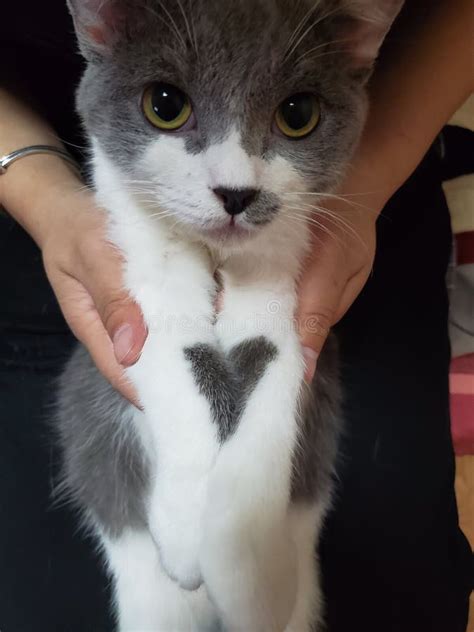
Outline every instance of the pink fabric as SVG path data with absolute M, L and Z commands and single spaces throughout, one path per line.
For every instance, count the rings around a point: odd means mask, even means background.
M 455 451 L 458 456 L 470 455 L 474 455 L 474 354 L 461 356 L 452 360 L 450 373 L 451 413 L 452 434 Z

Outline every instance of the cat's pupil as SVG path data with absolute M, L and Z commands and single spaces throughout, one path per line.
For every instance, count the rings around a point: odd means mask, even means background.
M 162 120 L 166 122 L 172 122 L 178 117 L 185 107 L 187 99 L 184 93 L 177 88 L 171 85 L 163 83 L 159 83 L 154 86 L 152 94 L 152 107 L 156 115 Z
M 283 118 L 290 129 L 299 130 L 305 127 L 310 121 L 312 117 L 314 105 L 312 95 L 301 93 L 303 94 L 297 94 L 290 97 L 282 103 L 280 110 Z

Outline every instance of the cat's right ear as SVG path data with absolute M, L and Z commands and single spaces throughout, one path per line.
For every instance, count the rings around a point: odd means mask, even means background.
M 125 11 L 120 0 L 66 0 L 72 16 L 80 48 L 85 58 L 89 60 L 103 57 L 109 53 L 125 26 Z
M 385 37 L 404 4 L 404 0 L 344 0 L 345 15 L 349 20 L 341 30 L 340 35 L 345 38 L 345 45 L 351 57 L 354 69 L 370 71 L 377 57 Z

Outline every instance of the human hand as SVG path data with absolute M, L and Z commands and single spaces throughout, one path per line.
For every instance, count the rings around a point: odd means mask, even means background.
M 76 188 L 48 198 L 50 223 L 41 241 L 41 245 L 46 272 L 64 315 L 75 336 L 85 345 L 98 368 L 111 384 L 127 399 L 138 406 L 136 394 L 132 386 L 125 378 L 123 368 L 133 365 L 139 358 L 147 333 L 139 307 L 134 303 L 123 288 L 121 268 L 122 260 L 119 251 L 106 239 L 104 214 L 96 207 L 93 195 L 90 191 Z
M 324 201 L 320 211 L 315 210 L 310 223 L 312 231 L 312 247 L 299 283 L 299 305 L 297 313 L 297 324 L 303 348 L 303 352 L 306 364 L 305 379 L 310 384 L 314 375 L 318 358 L 331 327 L 343 317 L 364 286 L 371 272 L 375 254 L 376 240 L 375 226 L 378 210 L 366 206 L 349 197 L 331 196 Z

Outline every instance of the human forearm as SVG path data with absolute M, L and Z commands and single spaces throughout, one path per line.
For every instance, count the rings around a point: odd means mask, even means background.
M 72 330 L 88 349 L 98 367 L 109 381 L 126 397 L 133 401 L 134 392 L 124 378 L 122 366 L 133 364 L 138 358 L 146 336 L 146 331 L 139 308 L 132 301 L 122 286 L 122 261 L 116 250 L 107 242 L 104 215 L 96 206 L 93 193 L 85 188 L 72 167 L 60 157 L 40 154 L 23 158 L 12 164 L 0 178 L 0 203 L 32 236 L 41 248 L 47 274 L 65 316 Z M 48 124 L 12 95 L 0 89 L 0 156 L 16 149 L 36 144 L 50 145 L 63 149 L 62 145 Z
M 446 0 L 429 10 L 428 19 L 410 29 L 410 24 L 402 24 L 393 44 L 381 58 L 370 87 L 371 106 L 365 132 L 344 186 L 344 192 L 368 195 L 365 203 L 379 211 L 388 199 L 412 173 L 443 126 L 474 89 L 474 55 L 473 44 L 474 22 L 474 8 L 470 1 L 450 2 Z
M 53 214 L 60 212 L 61 206 L 51 203 L 66 192 L 79 189 L 82 185 L 76 173 L 62 158 L 44 154 L 27 157 L 14 163 L 8 168 L 8 172 L 0 177 L 0 204 L 30 233 L 37 243 L 41 246 L 48 228 L 54 219 Z M 63 146 L 49 125 L 27 106 L 10 93 L 0 88 L 0 155 L 5 155 L 17 149 L 32 145 L 43 144 L 63 149 Z
M 364 133 L 349 170 L 337 196 L 326 199 L 326 213 L 341 219 L 337 240 L 332 238 L 338 225 L 331 221 L 330 231 L 315 228 L 315 247 L 308 260 L 300 282 L 298 317 L 302 344 L 314 358 L 306 377 L 311 379 L 315 356 L 320 352 L 330 327 L 344 315 L 360 292 L 371 272 L 375 251 L 375 220 L 387 201 L 414 171 L 442 127 L 473 90 L 473 65 L 472 34 L 474 30 L 472 0 L 444 1 L 443 3 L 431 2 L 433 6 L 424 20 L 413 20 L 411 15 L 406 15 L 392 35 L 392 45 L 384 50 L 370 86 L 371 107 Z M 412 0 L 409 10 L 416 12 L 420 7 Z

